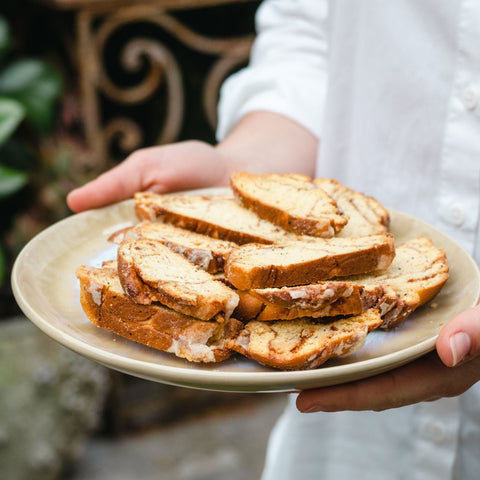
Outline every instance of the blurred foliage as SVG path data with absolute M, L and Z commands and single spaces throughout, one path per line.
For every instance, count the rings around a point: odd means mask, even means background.
M 36 58 L 18 57 L 13 50 L 14 42 L 8 21 L 5 17 L 0 16 L 0 205 L 2 209 L 0 228 L 1 237 L 0 246 L 0 285 L 4 282 L 8 269 L 9 260 L 6 255 L 5 235 L 10 226 L 16 209 L 12 207 L 16 200 L 16 196 L 32 183 L 32 179 L 38 172 L 39 161 L 38 156 L 38 146 L 41 138 L 51 134 L 57 113 L 58 101 L 62 92 L 62 79 L 58 70 L 46 62 Z
M 97 176 L 103 168 L 89 150 L 86 140 L 78 81 L 79 73 L 76 61 L 76 23 L 74 11 L 46 7 L 45 2 L 26 0 L 0 0 L 0 206 L 2 213 L 0 220 L 0 278 L 0 319 L 20 313 L 13 298 L 8 280 L 13 261 L 25 243 L 46 227 L 70 214 L 64 198 L 71 189 Z M 214 142 L 214 133 L 205 116 L 202 98 L 198 93 L 203 87 L 204 78 L 215 60 L 214 56 L 191 50 L 177 39 L 155 27 L 148 21 L 141 21 L 118 30 L 109 40 L 104 57 L 109 73 L 118 84 L 127 86 L 136 81 L 136 73 L 126 72 L 118 58 L 118 53 L 132 35 L 161 40 L 179 60 L 184 79 L 186 110 L 185 121 L 178 140 L 195 138 Z M 250 1 L 232 5 L 222 5 L 210 8 L 178 9 L 173 15 L 189 28 L 202 34 L 214 37 L 235 36 L 253 32 L 253 15 L 259 1 Z M 111 101 L 104 94 L 99 98 L 103 125 L 118 115 L 131 118 L 143 128 L 142 146 L 148 146 L 157 141 L 164 105 L 164 91 L 160 88 L 158 95 L 139 105 L 121 105 Z M 115 137 L 108 147 L 115 162 L 120 162 L 129 153 Z

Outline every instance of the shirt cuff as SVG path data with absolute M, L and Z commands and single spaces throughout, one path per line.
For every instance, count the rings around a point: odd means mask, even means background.
M 221 88 L 218 109 L 217 139 L 222 140 L 235 126 L 242 117 L 253 111 L 265 110 L 281 114 L 295 121 L 319 137 L 322 129 L 322 121 L 326 94 L 327 72 L 327 25 L 328 9 L 326 0 L 264 0 L 256 15 L 257 36 L 252 48 L 249 66 L 230 77 Z
M 225 138 L 243 116 L 254 111 L 264 110 L 281 114 L 297 122 L 319 138 L 321 133 L 326 89 L 326 80 L 324 75 L 315 74 L 310 71 L 302 71 L 301 67 L 292 66 L 295 71 L 295 76 L 286 76 L 284 71 L 265 71 L 261 68 L 252 67 L 242 70 L 228 79 L 221 88 L 218 115 L 217 137 L 219 141 Z

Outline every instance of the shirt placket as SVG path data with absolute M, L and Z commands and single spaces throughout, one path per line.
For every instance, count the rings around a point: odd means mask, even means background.
M 437 190 L 438 220 L 440 226 L 445 233 L 455 236 L 464 248 L 473 253 L 478 232 L 480 201 L 480 7 L 477 2 L 470 0 L 462 2 L 459 20 L 457 59 L 445 127 L 444 143 L 440 163 L 440 180 Z
M 458 441 L 460 418 L 460 401 L 458 397 L 442 399 L 436 402 L 419 404 L 416 413 L 416 428 L 414 446 L 412 470 L 409 480 L 451 480 L 453 476 L 453 471 Z

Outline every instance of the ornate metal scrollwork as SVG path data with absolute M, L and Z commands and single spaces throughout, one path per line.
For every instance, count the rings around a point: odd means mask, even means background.
M 145 35 L 136 31 L 128 30 L 129 26 L 147 24 L 190 50 L 213 58 L 200 91 L 204 115 L 213 130 L 216 122 L 216 106 L 220 85 L 227 75 L 247 61 L 252 41 L 252 34 L 228 38 L 219 38 L 198 33 L 177 19 L 174 15 L 155 5 L 149 4 L 124 7 L 108 14 L 91 10 L 83 12 L 78 18 L 80 72 L 85 109 L 87 139 L 98 158 L 100 169 L 107 168 L 112 161 L 111 147 L 114 143 L 125 154 L 144 145 L 146 128 L 141 119 L 130 117 L 118 107 L 133 107 L 147 103 L 161 91 L 164 96 L 161 115 L 162 122 L 152 143 L 166 143 L 178 140 L 185 119 L 186 95 L 184 88 L 184 75 L 178 58 L 170 46 L 160 38 Z M 119 61 L 118 66 L 131 80 L 121 85 L 112 75 L 108 65 L 109 45 L 114 37 L 123 32 L 124 39 L 115 52 Z M 114 114 L 107 118 L 102 109 L 102 99 L 115 105 Z

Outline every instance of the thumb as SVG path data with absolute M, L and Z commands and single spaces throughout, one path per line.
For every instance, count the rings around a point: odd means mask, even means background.
M 441 331 L 436 344 L 437 352 L 442 361 L 445 365 L 453 367 L 465 362 L 479 355 L 480 355 L 480 303 L 478 305 L 454 317 Z

